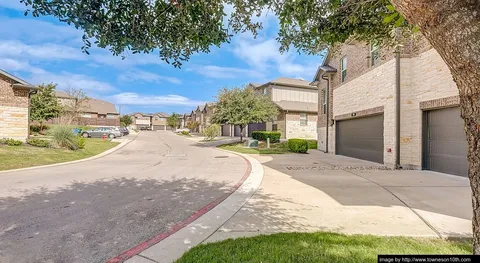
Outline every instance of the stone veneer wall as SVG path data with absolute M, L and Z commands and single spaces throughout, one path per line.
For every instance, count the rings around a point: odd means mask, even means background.
M 307 126 L 300 126 L 300 113 L 296 112 L 289 112 L 286 116 L 286 139 L 296 138 L 317 139 L 317 123 L 318 115 L 315 113 L 307 113 Z
M 11 138 L 25 141 L 28 136 L 28 123 L 29 115 L 28 109 L 29 103 L 28 94 L 28 90 L 18 89 L 13 89 L 10 85 L 14 83 L 10 79 L 0 76 L 0 138 Z

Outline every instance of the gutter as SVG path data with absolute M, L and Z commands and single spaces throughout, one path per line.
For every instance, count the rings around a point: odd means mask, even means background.
M 395 161 L 395 166 L 396 170 L 401 168 L 400 161 L 400 135 L 401 131 L 400 127 L 401 121 L 400 123 L 401 104 L 400 91 L 401 73 L 400 64 L 401 60 L 400 53 L 400 49 L 401 48 L 397 47 L 395 53 L 395 57 L 396 63 L 395 61 L 396 73 L 395 85 L 396 95 L 396 110 L 395 114 L 396 124 L 396 142 L 395 140 L 396 149 L 395 154 L 396 152 Z
M 325 153 L 327 153 L 329 152 L 328 147 L 329 149 L 329 122 L 330 124 L 329 117 L 330 117 L 329 114 L 330 110 L 329 105 L 329 101 L 330 93 L 329 95 L 330 81 L 330 77 L 324 77 L 326 76 L 322 74 L 321 78 L 327 81 L 326 94 L 326 106 L 327 104 L 326 111 L 326 140 Z

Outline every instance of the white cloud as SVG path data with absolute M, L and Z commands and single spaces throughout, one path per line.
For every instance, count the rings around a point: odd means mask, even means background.
M 152 106 L 195 106 L 200 105 L 206 102 L 200 101 L 192 100 L 186 97 L 181 96 L 177 95 L 150 95 L 140 94 L 132 92 L 123 92 L 110 97 L 110 100 L 116 104 L 123 105 L 129 105 Z
M 183 82 L 179 79 L 174 77 L 162 76 L 151 72 L 140 70 L 132 70 L 120 75 L 119 80 L 125 82 L 141 81 L 146 82 L 154 83 L 169 82 L 175 84 L 180 84 Z
M 203 65 L 201 66 L 196 66 L 186 69 L 189 71 L 193 71 L 197 73 L 210 78 L 225 79 L 230 79 L 242 77 L 260 78 L 264 78 L 263 74 L 259 72 L 254 70 L 246 69 L 231 67 L 224 67 L 212 65 Z
M 0 0 L 0 7 L 2 7 L 10 9 L 19 10 L 23 11 L 26 10 L 26 6 L 23 4 L 18 0 Z
M 38 45 L 28 45 L 18 41 L 5 40 L 7 41 L 0 41 L 0 56 L 7 57 L 20 57 L 37 58 L 43 60 L 85 60 L 85 55 L 78 49 L 77 49 L 63 45 L 59 45 L 51 43 L 49 43 Z
M 39 67 L 33 66 L 29 63 L 25 61 L 21 61 L 8 58 L 0 58 L 0 65 L 2 65 L 2 69 L 11 72 L 26 72 L 28 77 L 25 78 L 27 81 L 35 85 L 54 82 L 58 84 L 58 88 L 62 89 L 69 87 L 80 88 L 87 92 L 107 92 L 117 90 L 108 83 L 96 80 L 86 75 L 80 74 L 76 74 L 64 71 L 57 73 L 47 71 Z

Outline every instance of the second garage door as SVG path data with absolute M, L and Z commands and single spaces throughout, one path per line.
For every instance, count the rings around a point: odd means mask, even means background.
M 424 168 L 440 172 L 463 176 L 468 176 L 468 165 L 467 156 L 468 146 L 464 129 L 464 123 L 460 116 L 460 108 L 448 108 L 425 112 L 425 121 L 424 126 L 426 130 L 424 134 Z
M 153 130 L 165 130 L 165 125 L 153 125 Z
M 336 153 L 342 155 L 375 162 L 379 163 L 383 163 L 383 153 L 384 143 L 383 128 L 384 116 L 383 115 L 378 115 L 342 121 L 338 121 L 336 125 Z

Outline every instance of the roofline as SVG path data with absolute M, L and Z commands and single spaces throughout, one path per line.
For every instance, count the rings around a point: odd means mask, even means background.
M 33 85 L 17 77 L 16 77 L 13 75 L 5 71 L 0 69 L 0 74 L 13 80 L 19 83 L 24 85 L 25 86 L 34 87 Z
M 290 87 L 306 88 L 309 89 L 317 89 L 317 87 L 310 85 L 304 85 L 290 84 L 279 82 L 271 81 L 256 87 L 256 89 L 259 88 L 267 87 L 271 85 L 276 85 Z
M 297 110 L 285 109 L 280 106 L 276 101 L 273 101 L 276 106 L 280 109 L 284 111 L 297 112 L 309 112 L 318 113 L 318 109 L 316 110 Z
M 10 85 L 14 88 L 21 89 L 36 90 L 40 89 L 39 88 L 31 85 L 27 85 L 18 83 Z

